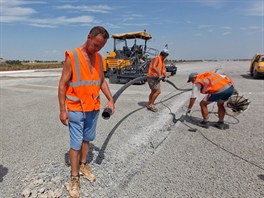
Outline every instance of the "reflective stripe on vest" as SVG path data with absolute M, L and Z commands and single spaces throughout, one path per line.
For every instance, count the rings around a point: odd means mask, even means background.
M 84 109 L 82 101 L 77 97 L 72 96 L 68 95 L 66 95 L 66 97 L 67 99 L 72 101 L 75 102 L 80 102 L 83 114 L 84 118 L 86 118 Z
M 205 78 L 205 83 L 204 87 L 202 91 L 205 93 L 205 91 L 206 91 L 211 79 L 212 78 L 218 74 L 214 74 L 210 75 L 206 80 Z M 222 78 L 217 78 L 216 80 L 211 82 L 212 86 L 213 85 L 220 80 L 222 80 Z
M 163 68 L 163 62 L 160 57 L 161 56 L 156 56 L 155 59 L 154 57 L 150 63 L 149 67 L 148 76 L 154 76 L 156 77 L 162 74 L 160 73 L 163 71 L 161 71 Z M 153 65 L 154 60 L 155 60 L 157 59 L 156 65 Z
M 211 86 L 213 86 L 218 82 L 224 80 L 225 78 L 218 74 L 214 73 L 213 73 L 205 79 L 199 79 L 199 77 L 196 81 L 195 79 L 195 84 L 197 83 L 201 83 L 203 85 L 203 89 L 201 91 L 202 93 L 206 93 L 207 91 L 207 89 L 210 83 L 211 82 Z M 217 76 L 218 78 L 214 79 L 216 80 L 211 81 L 212 79 L 214 77 Z
M 103 68 L 102 63 L 102 59 L 101 55 L 99 55 L 100 57 L 100 68 L 99 79 L 98 81 L 94 80 L 81 80 L 80 67 L 80 65 L 78 57 L 76 50 L 73 50 L 74 60 L 76 71 L 77 78 L 77 82 L 69 82 L 69 86 L 74 87 L 83 86 L 96 85 L 100 86 L 101 81 L 101 77 Z
M 66 93 L 66 102 L 70 111 L 80 111 L 84 112 L 88 111 L 92 111 L 93 109 L 98 110 L 100 107 L 100 94 L 99 96 L 101 82 L 103 71 L 103 57 L 98 53 L 95 54 L 95 61 L 93 66 L 95 70 L 93 71 L 96 73 L 92 73 L 88 65 L 84 63 L 85 59 L 81 52 L 79 52 L 77 48 L 67 53 L 70 57 L 72 66 L 72 80 L 68 83 L 68 87 Z M 82 93 L 86 93 L 87 97 L 83 95 Z M 77 106 L 74 104 L 78 104 Z

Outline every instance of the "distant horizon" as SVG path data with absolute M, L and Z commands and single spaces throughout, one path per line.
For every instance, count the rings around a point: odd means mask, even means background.
M 253 57 L 251 58 L 242 58 L 226 59 L 165 59 L 165 61 L 174 61 L 178 62 L 189 61 L 250 61 Z M 64 59 L 63 61 L 57 60 L 26 60 L 12 59 L 14 60 L 9 59 L 5 59 L 0 57 L 0 60 L 8 61 L 12 61 L 29 62 L 64 62 Z

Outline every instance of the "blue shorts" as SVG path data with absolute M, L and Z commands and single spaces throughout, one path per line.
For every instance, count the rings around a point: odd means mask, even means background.
M 80 150 L 82 145 L 83 140 L 87 141 L 91 141 L 95 139 L 96 133 L 96 128 L 99 112 L 100 111 L 95 111 L 87 112 L 83 113 L 83 112 L 70 111 L 69 113 L 68 111 L 69 121 L 70 141 L 70 147 L 75 150 Z
M 227 101 L 231 95 L 232 95 L 234 91 L 234 87 L 232 86 L 229 87 L 229 88 L 222 92 L 215 94 L 208 94 L 206 97 L 205 101 L 212 102 L 218 102 L 222 100 L 225 101 Z

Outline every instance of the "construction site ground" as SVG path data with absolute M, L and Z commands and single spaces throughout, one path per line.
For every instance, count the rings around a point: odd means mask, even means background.
M 212 125 L 217 121 L 217 104 L 209 105 L 211 128 L 206 129 L 196 125 L 202 118 L 199 105 L 200 95 L 192 110 L 191 117 L 185 115 L 187 105 L 191 92 L 183 92 L 177 90 L 165 82 L 161 82 L 161 94 L 155 102 L 159 112 L 155 113 L 147 110 L 148 96 L 150 92 L 148 84 L 131 86 L 117 99 L 115 112 L 108 121 L 99 116 L 97 127 L 97 135 L 95 141 L 91 142 L 88 157 L 89 163 L 97 178 L 96 183 L 90 183 L 81 176 L 81 197 L 107 198 L 111 197 L 122 198 L 185 197 L 246 198 L 250 197 L 259 198 L 264 197 L 264 91 L 264 79 L 253 79 L 249 74 L 249 61 L 214 61 L 208 62 L 184 63 L 176 65 L 178 69 L 177 74 L 168 79 L 181 88 L 191 88 L 191 84 L 186 83 L 188 74 L 192 72 L 218 71 L 229 76 L 233 81 L 240 95 L 243 95 L 251 101 L 250 109 L 236 117 L 226 116 L 225 120 L 229 127 L 225 130 L 219 130 Z M 70 179 L 69 154 L 69 129 L 60 123 L 57 89 L 62 69 L 34 70 L 19 72 L 0 72 L 0 105 L 1 110 L 0 121 L 0 198 L 37 197 L 67 197 L 67 191 L 65 187 Z M 109 84 L 112 94 L 121 88 L 123 84 Z M 101 108 L 106 104 L 106 98 L 101 94 Z

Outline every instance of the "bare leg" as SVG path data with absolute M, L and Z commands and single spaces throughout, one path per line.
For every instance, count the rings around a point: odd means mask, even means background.
M 71 167 L 71 175 L 74 176 L 78 176 L 79 174 L 79 163 L 80 155 L 80 151 L 75 150 L 71 148 L 69 153 L 70 157 Z
M 200 103 L 201 110 L 202 114 L 204 120 L 207 121 L 208 119 L 208 111 L 207 106 L 209 103 L 205 101 L 202 100 Z
M 156 99 L 161 92 L 159 89 L 154 89 L 150 92 L 152 93 L 149 95 L 149 106 L 152 106 L 150 107 L 154 106 L 154 103 Z
M 87 179 L 92 182 L 93 182 L 97 179 L 96 178 L 92 172 L 90 167 L 89 166 L 87 162 L 87 156 L 89 149 L 89 142 L 87 141 L 83 141 L 81 151 L 80 163 L 81 161 L 80 168 L 80 174 L 84 176 Z
M 225 101 L 219 101 L 218 103 L 217 101 L 218 109 L 218 113 L 219 121 L 223 121 L 224 119 L 225 113 L 225 109 L 223 105 Z
M 87 161 L 87 156 L 89 149 L 89 142 L 87 141 L 83 141 L 81 149 L 81 153 L 80 160 L 82 163 L 86 163 Z
M 148 105 L 151 106 L 154 104 L 152 103 L 151 103 L 153 96 L 153 92 L 152 90 L 149 96 L 149 101 Z

